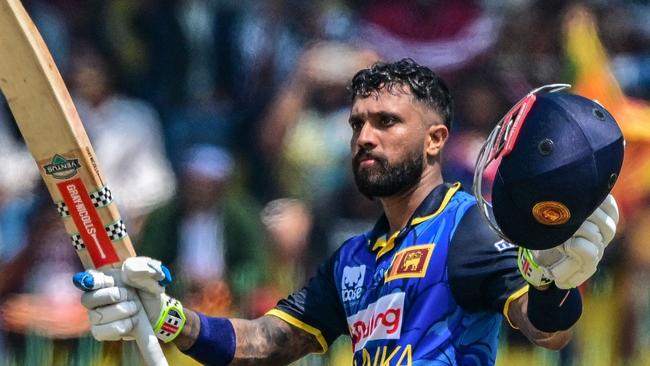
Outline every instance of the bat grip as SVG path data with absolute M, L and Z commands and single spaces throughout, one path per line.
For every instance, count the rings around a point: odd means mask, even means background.
M 164 355 L 157 337 L 154 334 L 147 315 L 143 307 L 140 302 L 140 310 L 139 309 L 137 316 L 137 323 L 134 329 L 133 335 L 139 350 L 147 366 L 169 366 Z M 138 297 L 137 301 L 141 302 Z
M 137 322 L 133 331 L 133 335 L 141 355 L 147 366 L 169 366 L 164 355 L 159 342 L 153 331 L 151 324 L 140 299 L 134 288 L 133 291 L 137 298 L 133 300 L 136 301 L 139 308 L 136 318 Z M 110 269 L 102 271 L 112 276 L 116 285 L 125 286 L 121 279 L 121 274 L 119 270 Z

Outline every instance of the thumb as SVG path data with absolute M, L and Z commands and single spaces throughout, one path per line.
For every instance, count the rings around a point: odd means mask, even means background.
M 167 268 L 162 265 L 160 261 L 147 257 L 132 257 L 125 260 L 122 265 L 122 279 L 124 283 L 135 288 L 155 294 L 159 294 L 164 292 L 164 287 L 171 282 L 171 274 Z

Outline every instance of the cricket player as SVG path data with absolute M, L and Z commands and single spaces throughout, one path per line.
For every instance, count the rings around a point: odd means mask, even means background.
M 357 187 L 363 195 L 380 200 L 385 212 L 371 231 L 352 237 L 321 265 L 316 275 L 301 289 L 285 298 L 264 316 L 254 320 L 213 318 L 182 307 L 181 303 L 165 294 L 163 285 L 171 280 L 168 270 L 157 260 L 141 256 L 127 259 L 118 275 L 132 288 L 137 289 L 154 331 L 163 342 L 173 341 L 180 350 L 206 365 L 285 365 L 308 354 L 325 352 L 335 339 L 343 334 L 352 338 L 353 365 L 494 365 L 500 328 L 503 318 L 536 345 L 555 350 L 565 347 L 582 312 L 581 297 L 577 287 L 594 273 L 604 249 L 615 235 L 618 213 L 614 199 L 609 194 L 591 216 L 583 217 L 577 231 L 557 248 L 530 251 L 503 240 L 484 222 L 475 199 L 457 183 L 445 183 L 441 173 L 441 159 L 452 121 L 453 100 L 443 81 L 429 69 L 407 58 L 393 63 L 378 63 L 357 73 L 351 82 L 352 102 L 350 113 L 352 167 Z M 94 290 L 82 294 L 82 304 L 89 309 L 93 337 L 99 340 L 128 339 L 133 329 L 137 307 L 131 300 L 134 290 L 113 285 L 97 271 L 79 275 L 76 282 Z M 569 94 L 551 93 L 531 108 L 544 108 Z M 590 102 L 594 108 L 602 108 L 587 100 L 556 104 L 569 111 Z M 554 113 L 558 120 L 566 114 Z

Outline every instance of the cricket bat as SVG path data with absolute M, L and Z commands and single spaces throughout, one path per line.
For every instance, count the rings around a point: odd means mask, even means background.
M 0 88 L 4 94 L 26 144 L 34 158 L 72 242 L 71 251 L 75 249 L 85 269 L 95 268 L 104 271 L 120 267 L 122 261 L 136 254 L 113 199 L 108 185 L 101 173 L 95 154 L 64 82 L 41 36 L 19 0 L 0 0 Z M 141 354 L 148 365 L 167 365 L 158 340 L 154 334 L 146 314 L 141 306 L 134 336 Z

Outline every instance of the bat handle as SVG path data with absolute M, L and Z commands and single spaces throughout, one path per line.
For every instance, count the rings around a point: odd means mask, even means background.
M 169 366 L 164 355 L 157 337 L 154 334 L 147 315 L 143 306 L 139 304 L 140 309 L 137 315 L 137 323 L 133 335 L 139 350 L 147 366 Z M 138 297 L 138 302 L 140 302 Z
M 153 332 L 152 326 L 136 291 L 132 290 L 136 296 L 134 299 L 140 309 L 136 315 L 136 323 L 132 334 L 135 340 L 139 350 L 147 366 L 168 366 L 168 364 L 162 350 L 158 339 Z M 105 287 L 116 286 L 124 286 L 121 279 L 121 274 L 118 269 L 105 269 L 100 272 L 80 272 L 74 275 L 73 282 L 78 288 L 84 291 L 89 291 Z

